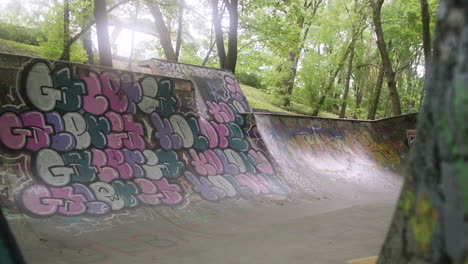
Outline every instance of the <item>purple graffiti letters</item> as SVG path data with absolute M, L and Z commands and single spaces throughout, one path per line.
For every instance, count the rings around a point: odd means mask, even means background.
M 61 151 L 69 151 L 75 148 L 76 144 L 76 140 L 74 136 L 70 133 L 65 130 L 65 124 L 63 119 L 58 112 L 47 112 L 46 115 L 47 122 L 52 126 L 55 132 L 52 138 L 52 142 L 51 146 L 54 150 Z
M 125 93 L 121 88 L 121 82 L 120 78 L 116 72 L 102 72 L 99 77 L 101 82 L 103 93 L 108 99 L 110 103 L 110 108 L 114 111 L 119 113 L 123 113 L 127 110 L 129 103 L 128 97 Z
M 200 177 L 195 176 L 194 174 L 189 171 L 185 171 L 184 175 L 188 182 L 189 181 L 193 186 L 195 191 L 199 193 L 205 199 L 212 201 L 218 201 L 216 200 L 224 199 L 226 196 L 225 192 L 221 189 L 213 185 L 207 178 L 202 176 Z
M 155 138 L 159 140 L 162 148 L 165 150 L 169 150 L 173 149 L 177 150 L 182 147 L 182 139 L 180 135 L 175 133 L 169 120 L 165 118 L 163 120 L 158 113 L 154 112 L 151 115 L 151 120 L 156 129 Z
M 137 104 L 140 103 L 143 97 L 143 93 L 142 89 L 138 83 L 133 81 L 133 77 L 129 74 L 124 74 L 121 76 L 122 84 L 122 89 L 126 94 L 129 100 L 129 104 L 127 109 L 127 113 L 136 114 L 137 110 Z

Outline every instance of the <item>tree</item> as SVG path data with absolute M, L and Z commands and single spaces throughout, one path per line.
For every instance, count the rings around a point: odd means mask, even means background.
M 70 38 L 67 44 L 62 51 L 60 58 L 61 60 L 66 54 L 62 52 L 67 48 L 71 47 L 78 39 L 84 35 L 86 35 L 92 27 L 96 24 L 96 20 L 92 20 L 94 21 L 89 22 L 86 26 L 82 27 L 81 31 L 73 36 L 74 37 Z M 115 9 L 124 4 L 131 1 L 132 0 L 121 0 L 123 1 L 117 3 L 113 6 L 105 11 L 106 16 Z M 93 0 L 98 2 L 101 2 L 97 0 Z M 91 1 L 93 1 L 92 0 L 88 0 Z
M 379 264 L 388 263 L 430 263 L 461 264 L 468 263 L 468 139 L 468 92 L 468 52 L 466 48 L 468 37 L 468 1 L 442 0 L 440 6 L 436 28 L 433 57 L 426 78 L 425 86 L 426 98 L 418 119 L 417 133 L 410 159 L 409 170 L 392 223 L 378 261 Z
M 344 65 L 353 45 L 354 45 L 352 41 L 346 48 L 342 55 L 340 60 L 330 77 L 327 85 L 323 92 L 322 96 L 321 96 L 319 101 L 316 105 L 312 113 L 313 116 L 317 116 L 319 113 L 324 103 L 326 98 L 332 89 L 336 78 Z
M 311 17 L 314 17 L 316 14 L 318 9 L 323 1 L 321 0 L 305 0 L 302 5 L 303 10 L 300 10 L 296 18 L 295 25 L 298 29 L 296 39 L 296 43 L 292 43 L 292 48 L 288 52 L 288 58 L 285 64 L 287 73 L 284 79 L 279 83 L 282 87 L 283 94 L 285 98 L 283 106 L 288 107 L 291 105 L 291 96 L 293 92 L 299 62 L 310 28 L 312 24 L 311 18 L 307 19 L 308 12 Z
M 222 12 L 220 12 L 218 4 L 219 0 L 211 0 L 212 17 L 212 21 L 215 32 L 215 40 L 220 64 L 220 68 L 229 70 L 235 73 L 237 63 L 238 43 L 238 22 L 239 18 L 238 11 L 238 0 L 224 0 L 223 2 L 227 9 L 229 14 L 229 26 L 227 46 L 228 50 L 226 51 L 224 41 L 224 34 L 222 28 Z
M 355 12 L 358 16 L 358 21 L 353 21 L 352 32 L 353 38 L 351 41 L 350 52 L 348 66 L 345 79 L 345 88 L 343 96 L 343 100 L 339 117 L 344 118 L 346 114 L 347 101 L 348 97 L 351 77 L 353 69 L 353 61 L 355 53 L 355 43 L 357 39 L 358 35 L 355 31 L 362 31 L 365 29 L 361 29 L 363 22 L 364 24 L 365 18 L 362 11 L 366 10 L 367 4 L 362 5 L 360 10 L 358 10 L 358 4 L 357 0 L 355 0 L 354 7 Z
M 420 0 L 421 10 L 422 29 L 423 41 L 423 46 L 425 61 L 425 71 L 427 72 L 429 69 L 430 61 L 432 57 L 431 42 L 431 37 L 430 22 L 431 20 L 429 11 L 428 2 L 427 0 Z M 421 99 L 420 104 L 422 104 L 422 100 L 423 100 L 424 95 L 425 94 L 421 95 Z
M 379 71 L 377 81 L 375 85 L 375 89 L 374 89 L 370 100 L 368 114 L 367 118 L 370 120 L 375 120 L 377 110 L 380 98 L 381 90 L 383 84 L 384 74 L 384 67 L 383 63 L 381 63 L 379 69 Z
M 353 66 L 353 60 L 355 51 L 354 42 L 352 42 L 351 47 L 348 65 L 348 67 L 345 79 L 345 89 L 343 97 L 343 102 L 341 108 L 340 114 L 339 116 L 340 118 L 344 118 L 346 113 L 347 100 L 348 96 L 350 83 L 352 70 Z
M 85 50 L 87 54 L 87 60 L 88 64 L 94 64 L 94 57 L 93 44 L 90 31 L 87 31 L 83 36 L 82 40 L 83 42 L 83 47 Z M 86 25 L 90 24 L 92 20 L 92 10 L 94 9 L 93 4 L 93 0 L 85 0 L 85 6 L 82 11 L 84 15 L 83 19 L 83 23 L 81 23 L 81 27 L 85 29 Z M 68 44 L 69 40 L 67 43 Z
M 149 0 L 146 2 L 152 16 L 153 16 L 155 25 L 159 36 L 160 43 L 163 49 L 166 59 L 172 61 L 177 61 L 176 53 L 172 45 L 171 33 L 167 26 L 165 22 L 161 11 L 158 2 L 151 0 Z
M 69 2 L 68 0 L 64 0 L 64 10 L 63 37 L 63 46 L 64 44 L 63 53 L 64 55 L 62 59 L 68 61 L 70 60 L 70 48 L 67 44 L 69 40 L 70 36 L 70 11 Z
M 425 59 L 425 63 L 426 69 L 427 71 L 428 69 L 432 55 L 431 44 L 431 36 L 430 23 L 431 19 L 429 11 L 428 2 L 427 0 L 420 0 L 421 10 L 422 27 L 423 43 L 423 47 Z
M 109 35 L 108 28 L 108 22 L 106 8 L 106 0 L 94 0 L 94 15 L 96 23 L 96 29 L 98 41 L 99 59 L 99 63 L 101 66 L 112 67 L 112 55 Z
M 381 15 L 381 10 L 384 0 L 373 0 L 372 7 L 374 24 L 375 28 L 375 32 L 377 36 L 377 45 L 381 55 L 381 57 L 384 67 L 387 84 L 391 101 L 392 113 L 395 115 L 401 115 L 401 106 L 395 79 L 395 73 L 393 69 L 386 45 L 382 28 Z

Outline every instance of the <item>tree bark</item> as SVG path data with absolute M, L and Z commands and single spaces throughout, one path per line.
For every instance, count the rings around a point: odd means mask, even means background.
M 295 80 L 297 73 L 297 68 L 301 51 L 292 51 L 288 53 L 289 57 L 287 65 L 288 74 L 286 78 L 282 81 L 281 85 L 286 88 L 282 94 L 285 97 L 283 102 L 283 106 L 288 108 L 291 104 L 291 96 L 294 88 Z
M 431 41 L 430 22 L 430 17 L 428 4 L 427 0 L 420 0 L 421 9 L 422 23 L 423 46 L 424 55 L 425 59 L 425 67 L 427 72 L 430 64 L 430 61 L 432 57 Z
M 384 0 L 375 0 L 372 2 L 373 18 L 374 24 L 377 37 L 377 44 L 381 57 L 384 66 L 387 83 L 388 88 L 391 101 L 391 106 L 393 115 L 401 115 L 401 106 L 395 79 L 395 73 L 392 68 L 392 64 L 389 56 L 384 37 L 382 28 L 381 15 L 381 10 Z
M 106 8 L 106 0 L 94 0 L 94 15 L 96 23 L 96 27 L 98 42 L 99 58 L 99 62 L 101 66 L 112 67 L 112 55 L 109 35 L 108 28 L 108 22 Z
M 468 19 L 468 2 L 456 0 L 441 0 L 434 39 L 434 52 L 425 82 L 426 98 L 418 119 L 417 133 L 409 164 L 409 170 L 392 223 L 378 261 L 379 264 L 390 263 L 433 263 L 456 264 L 468 263 L 468 182 L 467 178 L 468 164 L 468 95 Z
M 185 6 L 184 0 L 179 0 L 179 10 L 178 23 L 178 27 L 176 43 L 175 56 L 177 61 L 178 61 L 182 44 L 183 23 L 183 22 L 184 4 Z
M 345 88 L 341 110 L 339 117 L 342 118 L 344 118 L 346 113 L 347 101 L 349 90 L 351 76 L 353 64 L 354 53 L 355 47 L 354 48 L 354 43 L 353 41 L 351 48 L 350 55 L 347 72 L 346 75 L 345 84 Z
M 221 20 L 220 16 L 219 15 L 218 0 L 211 0 L 212 16 L 212 21 L 215 33 L 215 39 L 217 50 L 219 60 L 220 64 L 220 68 L 225 69 L 226 65 L 226 53 L 224 45 L 224 37 L 222 29 Z
M 90 64 L 94 64 L 94 57 L 93 44 L 92 39 L 91 32 L 88 31 L 88 32 L 84 34 L 82 39 L 83 43 L 83 47 L 87 54 L 87 63 Z M 89 23 L 92 19 L 91 14 L 92 10 L 91 8 L 87 8 L 83 10 L 84 14 L 84 18 L 86 22 L 81 26 L 83 29 L 86 25 L 85 23 L 86 23 Z M 90 7 L 92 7 L 93 0 L 85 0 L 90 3 Z
M 220 68 L 229 70 L 235 73 L 236 66 L 237 62 L 238 48 L 238 0 L 224 0 L 224 3 L 229 13 L 229 21 L 230 19 L 229 27 L 227 49 L 227 54 L 224 44 L 224 34 L 222 30 L 222 13 L 220 14 L 218 6 L 218 0 L 211 0 L 212 16 L 212 21 L 215 33 L 215 40 L 220 64 Z
M 94 64 L 94 58 L 93 43 L 91 37 L 91 33 L 89 32 L 83 36 L 83 47 L 87 54 L 87 63 L 90 64 Z
M 429 67 L 432 56 L 431 42 L 430 21 L 430 17 L 428 4 L 427 0 L 420 0 L 421 10 L 422 27 L 423 43 L 423 47 L 425 62 L 425 72 L 429 72 Z M 424 90 L 423 93 L 421 97 L 421 103 L 424 97 Z
M 225 2 L 229 15 L 230 22 L 228 36 L 228 52 L 227 50 L 225 69 L 231 70 L 234 74 L 236 69 L 238 50 L 238 0 L 225 0 Z
M 383 63 L 381 63 L 378 76 L 377 81 L 374 92 L 373 92 L 371 100 L 368 115 L 367 119 L 371 120 L 375 120 L 377 110 L 380 98 L 381 90 L 383 85 L 384 73 L 384 67 Z
M 63 38 L 63 56 L 61 56 L 60 60 L 70 61 L 70 48 L 67 44 L 69 40 L 70 36 L 70 28 L 69 30 L 70 22 L 70 15 L 69 0 L 64 0 L 64 19 Z
M 171 35 L 165 23 L 160 9 L 158 4 L 152 0 L 148 0 L 147 3 L 149 10 L 155 21 L 155 25 L 159 36 L 161 46 L 162 46 L 166 59 L 170 61 L 177 61 L 176 54 L 172 45 Z

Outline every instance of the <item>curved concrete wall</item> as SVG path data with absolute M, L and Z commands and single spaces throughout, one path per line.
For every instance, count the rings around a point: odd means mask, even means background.
M 352 199 L 390 190 L 394 197 L 400 185 L 398 172 L 408 152 L 405 135 L 406 129 L 414 129 L 415 115 L 374 122 L 364 122 L 252 113 L 243 93 L 232 74 L 225 71 L 183 65 L 165 69 L 174 71 L 172 77 L 147 74 L 4 54 L 0 54 L 0 202 L 28 258 L 37 258 L 37 252 L 47 240 L 51 249 L 73 248 L 73 254 L 66 256 L 69 263 L 88 263 L 108 260 L 109 254 L 97 251 L 88 245 L 96 233 L 103 238 L 115 235 L 115 227 L 124 227 L 118 232 L 136 232 L 129 235 L 131 244 L 139 248 L 142 244 L 164 248 L 176 245 L 175 240 L 140 235 L 160 225 L 161 219 L 179 227 L 180 215 L 201 216 L 206 212 L 205 205 L 217 212 L 212 202 L 220 202 L 225 207 L 233 206 L 232 202 L 251 201 L 263 197 L 278 199 L 306 194 L 329 199 Z M 223 210 L 230 219 L 243 219 L 228 210 Z M 45 262 L 56 259 L 45 254 L 41 259 Z M 145 222 L 137 227 L 132 225 L 136 220 Z M 186 228 L 192 234 L 201 232 Z M 174 231 L 163 227 L 164 232 Z
M 196 193 L 206 200 L 215 201 L 237 197 L 270 193 L 287 194 L 289 190 L 276 176 L 272 165 L 263 149 L 251 140 L 245 119 L 232 104 L 232 99 L 241 92 L 232 75 L 225 75 L 220 86 L 211 91 L 222 91 L 231 102 L 224 102 L 222 97 L 216 97 L 219 101 L 205 101 L 209 111 L 198 115 L 193 90 L 178 87 L 173 79 L 128 72 L 3 55 L 9 65 L 22 65 L 8 75 L 17 77 L 16 83 L 2 84 L 3 99 L 0 120 L 2 126 L 0 133 L 3 191 L 8 203 L 33 217 L 93 215 L 101 216 L 143 206 L 174 206 L 187 202 L 186 193 Z

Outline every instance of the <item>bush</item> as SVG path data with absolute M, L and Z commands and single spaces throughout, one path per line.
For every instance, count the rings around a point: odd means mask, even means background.
M 36 28 L 29 28 L 21 26 L 11 24 L 0 21 L 0 35 L 2 39 L 4 39 L 20 43 L 38 46 L 39 44 L 38 38 L 44 38 L 44 34 Z
M 264 89 L 265 87 L 262 83 L 261 78 L 256 74 L 251 74 L 243 72 L 241 72 L 235 74 L 237 79 L 239 83 L 253 87 L 260 89 Z

